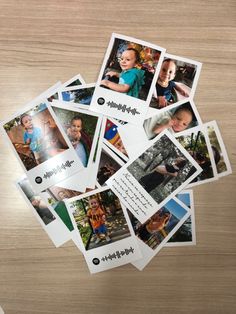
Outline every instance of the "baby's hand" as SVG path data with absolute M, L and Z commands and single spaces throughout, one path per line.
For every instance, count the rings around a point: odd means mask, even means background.
M 173 118 L 169 120 L 167 124 L 168 129 L 169 128 L 173 127 L 174 123 L 175 122 Z
M 158 97 L 159 107 L 161 107 L 162 108 L 167 106 L 167 102 L 165 96 L 160 96 Z
M 79 141 L 81 138 L 81 132 L 79 131 L 73 131 L 72 134 L 73 139 L 77 141 Z
M 106 74 L 106 76 L 111 76 L 109 77 L 117 76 L 118 73 L 114 71 L 108 71 Z

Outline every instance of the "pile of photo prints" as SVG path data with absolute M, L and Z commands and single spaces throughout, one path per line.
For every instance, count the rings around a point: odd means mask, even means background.
M 63 84 L 58 83 L 40 95 L 8 119 L 1 122 L 1 129 L 25 172 L 25 176 L 19 179 L 16 184 L 37 219 L 56 247 L 60 246 L 71 239 L 83 254 L 91 274 L 130 263 L 141 271 L 163 247 L 192 245 L 196 244 L 193 194 L 192 187 L 213 181 L 232 172 L 226 150 L 216 121 L 203 123 L 193 100 L 201 69 L 201 63 L 188 59 L 166 53 L 165 49 L 154 44 L 118 34 L 112 34 L 96 84 L 87 84 L 79 74 Z

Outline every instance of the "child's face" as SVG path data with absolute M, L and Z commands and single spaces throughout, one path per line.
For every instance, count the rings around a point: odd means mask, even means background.
M 123 71 L 128 70 L 135 67 L 136 63 L 136 56 L 134 51 L 132 50 L 127 50 L 122 53 L 122 54 L 120 62 L 120 66 Z
M 89 201 L 89 206 L 93 209 L 97 209 L 99 206 L 98 200 L 95 198 L 91 199 Z
M 58 145 L 58 139 L 56 137 L 52 137 L 50 140 L 50 145 L 53 147 L 57 147 Z
M 174 79 L 176 71 L 176 66 L 174 62 L 172 61 L 168 61 L 170 62 L 163 62 L 162 66 L 160 71 L 159 78 L 162 82 L 168 82 Z
M 31 116 L 27 115 L 28 116 L 24 116 L 22 119 L 22 123 L 23 125 L 26 129 L 31 128 L 33 127 L 32 118 Z
M 68 197 L 66 193 L 64 191 L 61 191 L 58 193 L 58 197 L 62 200 Z
M 35 199 L 31 201 L 32 205 L 35 206 L 39 206 L 40 202 L 40 200 L 39 199 Z
M 173 125 L 172 123 L 172 128 L 175 132 L 179 132 L 185 130 L 189 125 L 192 121 L 192 115 L 189 111 L 183 110 L 181 110 L 174 114 L 174 115 L 172 119 Z
M 71 130 L 74 132 L 80 132 L 82 129 L 82 122 L 79 118 L 78 120 L 73 120 L 71 124 Z

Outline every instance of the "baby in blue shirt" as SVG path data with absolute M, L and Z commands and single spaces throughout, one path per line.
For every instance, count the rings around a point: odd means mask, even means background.
M 23 139 L 25 144 L 29 144 L 29 148 L 33 153 L 37 164 L 41 163 L 40 162 L 41 155 L 42 149 L 42 132 L 41 128 L 36 127 L 33 125 L 32 118 L 29 114 L 23 114 L 20 119 L 21 124 L 24 128 L 25 130 Z
M 144 71 L 137 68 L 140 59 L 139 52 L 133 48 L 129 48 L 123 52 L 120 59 L 119 63 L 122 70 L 122 72 L 120 73 L 113 71 L 106 72 L 106 76 L 115 77 L 119 78 L 119 82 L 115 83 L 105 79 L 101 81 L 101 85 L 107 87 L 112 90 L 126 94 L 133 97 L 138 98 L 139 94 L 141 88 L 144 83 Z
M 175 77 L 177 68 L 177 66 L 174 60 L 170 59 L 165 59 L 162 64 L 159 75 L 158 80 L 156 85 L 156 89 L 158 98 L 158 105 L 159 109 L 168 106 L 169 102 L 171 102 L 172 94 L 174 89 L 175 89 L 182 95 L 186 97 L 189 97 L 188 93 L 173 81 Z

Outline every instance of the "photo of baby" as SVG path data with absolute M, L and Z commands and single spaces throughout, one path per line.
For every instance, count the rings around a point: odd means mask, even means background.
M 17 153 L 26 169 L 29 170 L 57 155 L 69 148 L 54 119 L 44 103 L 41 103 L 30 110 L 24 113 L 3 125 L 4 128 Z
M 187 102 L 183 104 L 169 110 L 162 111 L 154 116 L 145 120 L 143 126 L 147 136 L 149 140 L 154 138 L 161 132 L 166 129 L 172 134 L 174 134 L 196 126 L 199 124 L 196 114 L 190 102 Z
M 154 92 L 154 96 L 151 101 L 150 106 L 157 109 L 161 109 L 183 99 L 187 98 L 194 93 L 194 89 L 196 86 L 197 81 L 201 67 L 201 64 L 195 62 L 191 63 L 191 60 L 185 60 L 176 56 L 166 54 L 166 56 L 163 61 L 161 67 L 157 82 L 156 83 L 156 87 Z
M 84 167 L 87 167 L 89 161 L 90 155 L 95 133 L 97 127 L 98 117 L 88 113 L 88 114 L 84 113 L 61 108 L 60 107 L 52 106 L 53 109 L 56 115 L 60 122 L 75 150 L 77 155 L 82 163 Z
M 160 51 L 151 48 L 137 43 L 117 38 L 116 37 L 109 57 L 106 63 L 105 70 L 101 81 L 100 86 L 133 97 L 138 98 L 142 100 L 146 100 L 160 56 Z
M 88 250 L 119 241 L 131 235 L 119 200 L 112 191 L 109 189 L 98 193 L 96 193 L 89 196 L 73 202 L 74 206 L 73 215 L 82 239 L 85 249 Z

